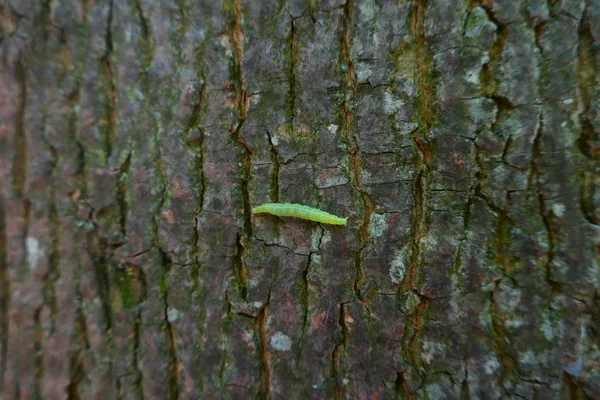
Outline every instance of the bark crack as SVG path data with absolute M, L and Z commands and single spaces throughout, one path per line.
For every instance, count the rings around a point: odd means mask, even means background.
M 78 189 L 76 189 L 70 194 L 73 201 L 77 201 L 80 197 L 87 200 L 87 194 L 88 171 L 85 146 L 78 140 L 78 126 L 80 94 L 80 87 L 78 84 L 74 91 L 69 96 L 70 115 L 68 125 L 68 137 L 75 145 L 77 150 L 75 158 L 77 163 L 74 178 L 77 184 Z
M 461 381 L 461 386 L 459 399 L 462 400 L 470 400 L 471 398 L 470 393 L 470 389 L 468 380 L 469 380 L 468 368 L 465 365 L 464 372 L 465 376 L 462 382 Z
M 422 352 L 420 341 L 427 318 L 427 313 L 431 306 L 431 299 L 421 294 L 417 290 L 413 289 L 412 292 L 418 297 L 419 302 L 412 313 L 407 318 L 406 327 L 401 339 L 403 351 L 406 360 L 410 363 L 417 373 L 424 374 Z
M 475 185 L 471 184 L 468 191 L 469 193 L 468 198 L 463 211 L 463 233 L 459 240 L 459 244 L 456 253 L 454 263 L 454 271 L 453 271 L 456 276 L 460 275 L 460 269 L 462 265 L 462 252 L 464 248 L 465 243 L 468 239 L 468 235 L 470 227 L 471 217 L 471 209 L 474 200 L 476 196 L 476 192 L 480 183 L 478 181 Z M 475 175 L 477 176 L 477 172 Z
M 65 389 L 68 400 L 80 399 L 81 395 L 79 387 L 86 375 L 84 353 L 91 348 L 89 341 L 86 322 L 85 307 L 81 290 L 81 277 L 84 272 L 79 260 L 79 264 L 74 274 L 74 297 L 76 304 L 76 312 L 69 353 L 69 383 Z M 74 212 L 78 211 L 80 198 L 87 199 L 88 191 L 88 171 L 85 146 L 77 139 L 78 127 L 78 112 L 80 97 L 80 88 L 79 83 L 68 98 L 69 104 L 68 139 L 75 144 L 77 150 L 75 155 L 76 167 L 74 177 L 77 188 L 72 191 L 70 195 Z M 86 239 L 87 251 L 93 261 L 89 239 Z M 76 239 L 76 248 L 81 248 L 81 239 Z M 90 210 L 88 218 L 91 222 L 93 210 Z M 83 18 L 88 18 L 86 13 Z
M 98 225 L 93 219 L 94 210 L 91 206 L 89 216 L 92 229 L 86 236 L 87 247 L 87 251 L 92 262 L 93 270 L 97 293 L 100 298 L 104 327 L 103 331 L 106 335 L 104 337 L 110 353 L 114 350 L 112 337 L 113 319 L 111 304 L 111 291 L 110 272 L 111 266 L 109 261 L 112 256 L 110 248 L 105 238 L 100 235 Z M 109 358 L 107 362 L 108 366 L 108 375 L 112 377 L 113 359 Z
M 229 34 L 233 45 L 233 56 L 230 68 L 230 75 L 237 114 L 237 122 L 230 128 L 234 142 L 245 152 L 245 161 L 241 172 L 242 178 L 243 230 L 237 234 L 236 246 L 237 250 L 232 265 L 236 276 L 238 292 L 243 299 L 247 301 L 247 269 L 243 261 L 246 243 L 252 236 L 252 226 L 249 184 L 251 176 L 253 152 L 246 142 L 240 135 L 241 129 L 246 119 L 248 100 L 242 69 L 242 63 L 244 52 L 243 44 L 244 36 L 242 28 L 242 21 L 241 0 L 232 0 L 231 8 L 232 12 Z
M 410 259 L 410 264 L 406 275 L 407 279 L 404 285 L 414 289 L 418 286 L 418 273 L 421 260 L 421 241 L 425 236 L 428 230 L 429 218 L 426 202 L 426 197 L 428 190 L 428 178 L 430 171 L 431 146 L 429 140 L 429 133 L 435 119 L 435 109 L 433 105 L 433 99 L 435 95 L 435 84 L 433 74 L 433 59 L 429 50 L 425 35 L 425 10 L 427 6 L 427 0 L 417 0 L 414 4 L 411 14 L 411 29 L 416 42 L 415 50 L 417 63 L 416 70 L 418 89 L 417 114 L 419 121 L 419 128 L 413 132 L 412 139 L 421 154 L 421 165 L 413 183 L 413 197 L 415 214 L 413 220 Z
M 199 139 L 201 143 L 204 139 L 203 130 L 198 127 L 201 121 L 202 114 L 205 108 L 206 104 L 206 93 L 207 89 L 206 78 L 202 72 L 203 83 L 200 88 L 198 96 L 198 100 L 194 106 L 192 113 L 188 121 L 186 129 L 186 133 L 190 133 L 194 128 L 200 129 L 200 136 L 194 136 L 193 139 Z
M 289 40 L 290 64 L 288 74 L 288 95 L 289 101 L 288 118 L 290 129 L 293 130 L 295 125 L 296 99 L 297 95 L 296 90 L 297 82 L 296 78 L 297 58 L 298 49 L 297 48 L 297 28 L 295 25 L 295 20 L 292 16 Z
M 357 234 L 358 249 L 355 255 L 355 276 L 353 284 L 354 292 L 357 298 L 362 299 L 362 291 L 365 279 L 362 266 L 364 250 L 368 247 L 370 220 L 376 206 L 372 196 L 365 190 L 362 181 L 361 153 L 357 136 L 355 131 L 354 110 L 354 99 L 358 86 L 351 54 L 351 43 L 354 36 L 355 13 L 354 0 L 347 0 L 343 7 L 343 24 L 340 42 L 340 54 L 339 59 L 341 78 L 341 86 L 343 99 L 340 105 L 340 112 L 342 119 L 341 125 L 347 141 L 350 147 L 350 184 L 360 195 L 362 203 L 363 213 Z
M 86 321 L 81 302 L 81 292 L 76 288 L 76 296 L 79 300 L 74 323 L 73 331 L 71 339 L 71 347 L 69 351 L 69 382 L 65 390 L 68 400 L 74 400 L 82 398 L 79 387 L 86 375 L 83 357 L 85 351 L 87 351 L 90 347 L 87 334 Z
M 532 150 L 530 184 L 535 180 L 535 191 L 537 198 L 540 216 L 546 229 L 548 241 L 548 248 L 544 262 L 544 275 L 546 283 L 551 287 L 553 293 L 559 292 L 561 288 L 561 283 L 553 279 L 552 268 L 555 255 L 555 249 L 558 239 L 558 231 L 553 222 L 553 213 L 547 206 L 544 192 L 540 166 L 542 154 L 541 145 L 544 127 L 544 119 L 543 110 L 540 110 Z
M 42 384 L 44 372 L 44 353 L 42 348 L 42 344 L 44 333 L 41 324 L 41 314 L 44 306 L 43 304 L 36 308 L 34 315 L 34 341 L 33 345 L 34 357 L 33 386 L 33 397 L 36 399 L 42 399 Z
M 54 334 L 56 327 L 56 322 L 55 318 L 58 313 L 58 309 L 56 295 L 56 283 L 60 277 L 60 254 L 61 245 L 60 241 L 61 229 L 61 223 L 57 206 L 55 181 L 57 178 L 58 152 L 56 148 L 50 144 L 43 134 L 42 139 L 48 147 L 51 155 L 49 163 L 52 182 L 49 186 L 49 191 L 48 196 L 49 200 L 48 205 L 48 218 L 50 245 L 50 251 L 48 257 L 48 269 L 43 279 L 43 291 L 44 305 L 48 307 L 50 311 L 50 326 L 49 335 Z
M 261 388 L 259 392 L 259 398 L 268 398 L 271 390 L 271 372 L 270 353 L 267 346 L 267 340 L 268 336 L 267 331 L 267 316 L 271 293 L 269 292 L 266 303 L 261 308 L 257 317 L 258 329 L 260 344 L 260 356 L 262 369 L 261 372 Z
M 18 84 L 18 91 L 17 106 L 15 122 L 14 147 L 14 156 L 12 168 L 13 191 L 17 200 L 20 202 L 20 210 L 23 220 L 23 225 L 21 233 L 21 246 L 24 257 L 22 263 L 23 268 L 21 268 L 18 275 L 21 279 L 30 268 L 29 264 L 28 247 L 25 242 L 28 236 L 31 210 L 31 206 L 30 201 L 26 194 L 28 147 L 27 139 L 25 129 L 25 117 L 28 100 L 27 73 L 24 63 L 23 56 L 21 56 L 15 65 L 15 70 L 16 80 Z
M 144 70 L 143 73 L 147 75 L 147 70 L 150 66 L 153 60 L 154 56 L 154 46 L 152 36 L 152 31 L 150 23 L 150 19 L 144 14 L 143 7 L 143 0 L 135 0 L 134 7 L 135 5 L 135 11 L 138 15 L 140 22 L 141 31 L 142 39 L 142 49 Z M 144 83 L 148 83 L 147 78 Z
M 407 384 L 405 376 L 406 370 L 396 371 L 396 378 L 394 383 L 395 395 L 396 393 L 396 398 L 401 399 L 406 399 L 410 400 L 414 398 L 414 397 Z
M 15 65 L 15 73 L 18 84 L 18 91 L 17 106 L 15 122 L 14 149 L 14 156 L 12 168 L 13 188 L 15 194 L 19 200 L 24 201 L 25 193 L 25 187 L 27 167 L 28 149 L 28 145 L 25 130 L 25 116 L 28 98 L 28 93 L 26 72 L 23 59 L 20 58 Z
M 332 352 L 332 376 L 334 380 L 334 392 L 336 400 L 345 398 L 342 376 L 341 364 L 342 352 L 349 342 L 349 329 L 346 323 L 346 318 L 345 305 L 349 303 L 339 303 L 339 316 L 338 323 L 342 331 L 342 337 L 339 343 L 336 344 Z
M 242 234 L 238 233 L 236 241 L 236 252 L 234 257 L 232 261 L 232 264 L 236 279 L 236 287 L 241 298 L 247 301 L 247 289 L 248 271 L 246 266 L 243 260 L 245 249 L 244 240 Z
M 580 128 L 579 147 L 582 154 L 591 159 L 600 159 L 600 144 L 593 142 L 598 141 L 597 136 L 594 131 L 593 120 L 591 116 L 591 106 L 597 86 L 597 68 L 594 55 L 594 40 L 592 35 L 588 12 L 586 7 L 578 28 L 578 35 L 577 78 L 579 93 L 579 116 Z
M 280 197 L 279 193 L 280 191 L 280 181 L 279 183 L 280 168 L 279 155 L 270 133 L 267 129 L 266 131 L 271 149 L 271 160 L 273 167 L 273 176 L 271 184 L 272 184 L 273 197 L 273 201 L 278 204 Z
M 302 279 L 303 285 L 302 289 L 303 291 L 301 300 L 303 304 L 303 320 L 300 338 L 301 342 L 305 336 L 306 331 L 308 327 L 309 313 L 309 287 L 310 283 L 309 280 L 310 268 L 312 260 L 314 254 L 318 253 L 321 249 L 325 230 L 319 225 L 320 233 L 319 237 L 318 244 L 316 251 L 310 251 L 308 257 L 306 266 L 302 274 Z
M 200 217 L 204 210 L 206 186 L 204 168 L 204 161 L 205 157 L 204 152 L 205 132 L 204 128 L 198 126 L 201 121 L 203 112 L 206 106 L 206 96 L 207 86 L 204 71 L 201 72 L 203 82 L 198 95 L 198 100 L 194 107 L 192 114 L 187 125 L 187 144 L 194 147 L 194 166 L 197 173 L 193 176 L 198 176 L 197 185 L 199 187 L 198 198 L 198 205 L 194 217 L 194 232 L 192 246 L 192 257 L 194 261 L 194 267 L 192 270 L 193 285 L 192 294 L 197 299 L 201 289 L 200 277 L 202 266 L 200 259 L 200 250 L 199 246 L 200 238 Z M 201 388 L 203 379 L 200 375 L 197 379 Z M 197 324 L 199 331 L 202 331 L 202 321 Z
M 87 234 L 87 250 L 93 265 L 95 279 L 98 293 L 100 297 L 103 311 L 104 331 L 111 332 L 113 324 L 110 296 L 111 290 L 110 279 L 109 275 L 110 265 L 108 258 L 110 255 L 110 250 L 105 238 L 101 237 L 98 231 L 99 228 L 95 221 L 91 220 L 93 230 Z M 112 346 L 111 334 L 106 336 L 110 346 Z
M 116 201 L 119 206 L 119 224 L 123 242 L 126 242 L 127 232 L 128 201 L 127 200 L 127 189 L 129 181 L 129 171 L 131 163 L 132 153 L 130 152 L 123 163 L 118 169 Z
M 113 50 L 112 28 L 113 16 L 114 0 L 110 0 L 105 37 L 105 52 L 101 59 L 102 72 L 104 88 L 106 98 L 105 111 L 105 124 L 102 128 L 102 137 L 104 149 L 106 156 L 106 165 L 108 165 L 112 152 L 114 139 L 116 135 L 116 104 L 117 100 L 116 79 L 115 70 L 111 58 Z
M 508 29 L 506 24 L 499 20 L 490 6 L 482 1 L 477 1 L 476 4 L 482 7 L 489 19 L 496 27 L 496 38 L 489 52 L 489 60 L 482 67 L 480 74 L 480 81 L 485 96 L 491 98 L 496 101 L 499 107 L 504 98 L 496 95 L 499 84 L 495 76 L 494 69 L 497 64 L 501 62 L 505 43 L 508 36 Z
M 416 62 L 416 77 L 418 89 L 417 112 L 419 128 L 412 133 L 412 139 L 421 156 L 421 164 L 418 172 L 413 182 L 413 206 L 414 212 L 410 245 L 410 261 L 406 275 L 398 290 L 412 290 L 420 299 L 419 303 L 414 311 L 407 319 L 407 328 L 402 337 L 403 350 L 406 361 L 410 363 L 415 371 L 419 374 L 423 374 L 423 360 L 421 354 L 421 346 L 419 341 L 426 322 L 426 317 L 431 301 L 418 292 L 420 269 L 422 254 L 421 242 L 429 230 L 429 211 L 426 202 L 428 191 L 428 178 L 431 171 L 430 159 L 432 150 L 429 140 L 429 133 L 435 121 L 436 110 L 433 101 L 435 94 L 434 61 L 429 49 L 425 33 L 425 13 L 427 5 L 427 0 L 416 0 L 413 5 L 410 16 L 410 24 L 413 36 L 416 42 L 415 48 Z
M 163 328 L 166 342 L 168 357 L 169 385 L 169 392 L 171 400 L 175 400 L 179 398 L 179 360 L 173 329 L 168 317 L 169 313 L 168 293 L 169 289 L 168 284 L 168 277 L 169 271 L 173 263 L 168 251 L 163 248 L 160 237 L 159 220 L 163 208 L 167 200 L 168 194 L 168 182 L 166 173 L 163 167 L 160 136 L 161 129 L 156 129 L 152 138 L 152 146 L 155 150 L 153 161 L 158 185 L 160 189 L 159 197 L 155 212 L 152 217 L 152 247 L 158 251 L 160 257 L 161 271 L 159 282 L 159 290 L 163 304 Z

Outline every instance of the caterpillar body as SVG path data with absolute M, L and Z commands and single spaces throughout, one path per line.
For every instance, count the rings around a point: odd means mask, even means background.
M 336 225 L 346 225 L 347 221 L 347 218 L 342 218 L 318 209 L 299 204 L 281 203 L 267 203 L 251 209 L 254 214 L 267 213 L 283 217 L 295 217 L 317 222 Z

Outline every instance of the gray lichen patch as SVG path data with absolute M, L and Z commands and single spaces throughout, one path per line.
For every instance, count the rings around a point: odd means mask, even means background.
M 273 349 L 284 352 L 286 351 L 290 351 L 292 347 L 292 340 L 286 335 L 278 330 L 270 339 L 270 344 Z
M 407 267 L 408 260 L 408 256 L 407 252 L 405 248 L 401 248 L 396 251 L 394 258 L 391 263 L 389 269 L 389 276 L 391 281 L 395 284 L 399 284 L 404 278 Z
M 373 213 L 370 219 L 369 234 L 370 238 L 374 238 L 381 237 L 385 232 L 387 228 L 386 218 L 385 215 Z

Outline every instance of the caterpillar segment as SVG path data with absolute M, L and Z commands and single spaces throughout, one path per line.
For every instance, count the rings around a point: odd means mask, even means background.
M 294 217 L 321 223 L 337 225 L 347 225 L 347 218 L 342 218 L 318 209 L 299 204 L 283 203 L 267 203 L 251 209 L 254 214 L 267 213 L 282 217 Z

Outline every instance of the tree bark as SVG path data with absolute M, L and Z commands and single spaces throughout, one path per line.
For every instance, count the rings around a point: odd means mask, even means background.
M 0 0 L 0 130 L 0 396 L 4 399 L 161 399 L 264 398 L 281 399 L 600 398 L 600 43 L 600 0 L 396 0 L 311 0 L 267 1 L 235 0 Z M 350 219 L 346 227 L 251 213 L 251 207 L 268 202 L 302 203 Z

